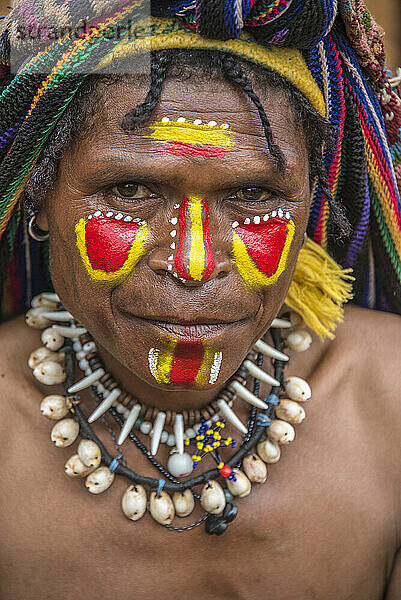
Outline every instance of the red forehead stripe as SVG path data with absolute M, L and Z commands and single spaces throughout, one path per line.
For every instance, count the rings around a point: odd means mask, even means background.
M 158 152 L 171 155 L 182 156 L 192 156 L 215 157 L 223 157 L 227 152 L 225 148 L 209 146 L 199 146 L 192 144 L 180 142 L 169 142 L 171 143 L 162 144 L 156 147 Z
M 106 272 L 115 272 L 123 267 L 128 258 L 128 254 L 137 235 L 140 226 L 136 223 L 120 221 L 111 218 L 99 217 L 91 219 L 87 224 L 85 232 L 87 252 L 90 263 L 93 269 L 102 270 Z
M 245 244 L 250 255 L 255 264 L 260 271 L 270 277 L 276 273 L 288 234 L 288 221 L 280 218 L 270 218 L 266 223 L 245 225 L 238 226 L 235 231 Z

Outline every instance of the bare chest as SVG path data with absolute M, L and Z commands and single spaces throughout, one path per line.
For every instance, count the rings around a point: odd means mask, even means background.
M 363 437 L 350 436 L 344 428 L 333 428 L 329 417 L 312 412 L 308 422 L 303 423 L 294 445 L 285 448 L 280 462 L 270 466 L 268 480 L 264 485 L 254 485 L 251 495 L 238 501 L 239 515 L 222 537 L 208 536 L 202 526 L 185 533 L 170 532 L 154 522 L 149 514 L 137 523 L 126 520 L 121 511 L 121 498 L 128 484 L 118 477 L 108 492 L 94 497 L 86 491 L 82 480 L 71 480 L 65 476 L 63 467 L 72 450 L 52 448 L 49 439 L 50 425 L 42 419 L 33 422 L 19 416 L 17 432 L 11 428 L 4 435 L 9 458 L 4 469 L 0 497 L 1 514 L 0 585 L 2 600 L 49 600 L 54 598 L 95 600 L 115 596 L 122 600 L 154 600 L 162 595 L 167 598 L 208 596 L 219 600 L 246 599 L 327 600 L 382 600 L 391 546 L 391 496 L 388 482 L 380 467 L 377 452 Z

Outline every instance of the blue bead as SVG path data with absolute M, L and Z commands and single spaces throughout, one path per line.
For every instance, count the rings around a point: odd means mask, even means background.
M 271 422 L 271 419 L 266 415 L 262 413 L 260 413 L 257 415 L 256 424 L 258 426 L 262 426 L 266 427 L 270 426 Z
M 276 406 L 278 405 L 280 401 L 279 397 L 275 394 L 271 394 L 266 398 L 266 402 Z

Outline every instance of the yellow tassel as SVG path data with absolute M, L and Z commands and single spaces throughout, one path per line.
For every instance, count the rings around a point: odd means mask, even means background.
M 311 329 L 322 339 L 326 337 L 331 339 L 335 337 L 333 333 L 338 323 L 343 321 L 344 315 L 343 304 L 352 298 L 352 283 L 355 279 L 351 274 L 353 269 L 344 269 L 331 258 L 324 249 L 308 238 L 304 248 L 300 251 L 296 268 L 286 301 L 288 306 L 302 316 L 307 326 Z

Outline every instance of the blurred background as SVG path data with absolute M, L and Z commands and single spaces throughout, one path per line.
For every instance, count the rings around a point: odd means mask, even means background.
M 367 5 L 374 15 L 376 19 L 383 27 L 386 32 L 385 42 L 388 55 L 388 65 L 394 72 L 396 68 L 401 66 L 401 0 L 366 0 Z M 0 0 L 0 14 L 6 14 L 11 4 L 10 0 Z

